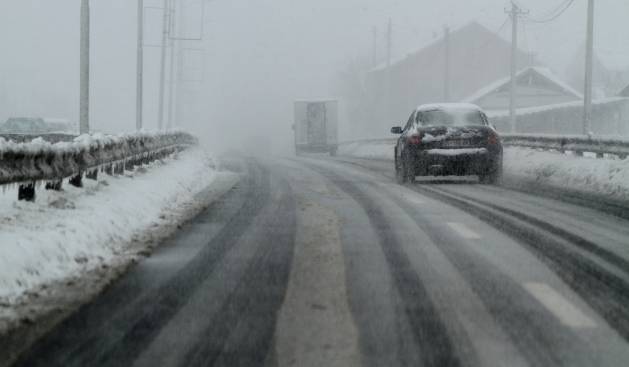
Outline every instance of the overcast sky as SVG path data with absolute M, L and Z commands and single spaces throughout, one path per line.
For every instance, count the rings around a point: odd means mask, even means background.
M 428 43 L 447 25 L 455 28 L 474 20 L 497 32 L 504 23 L 506 1 L 498 0 L 213 0 L 206 2 L 203 42 L 186 44 L 187 48 L 204 49 L 203 75 L 191 72 L 189 78 L 199 81 L 186 83 L 187 116 L 196 116 L 194 125 L 186 127 L 204 134 L 208 142 L 217 143 L 245 141 L 254 135 L 273 144 L 290 144 L 291 100 L 329 95 L 335 74 L 351 60 L 371 54 L 372 26 L 378 26 L 380 53 L 384 52 L 384 32 L 388 17 L 393 21 L 394 55 L 402 56 Z M 79 0 L 0 0 L 0 121 L 14 115 L 59 117 L 76 120 L 78 113 L 78 82 Z M 133 129 L 135 114 L 135 58 L 136 2 L 132 0 L 92 0 L 92 122 L 97 129 L 112 132 Z M 573 6 L 554 22 L 541 25 L 527 24 L 520 28 L 520 44 L 524 50 L 536 52 L 541 60 L 561 74 L 584 42 L 587 0 L 575 0 Z M 596 11 L 596 50 L 612 67 L 629 67 L 629 0 L 598 0 Z M 159 52 L 158 48 L 146 47 L 146 119 L 148 128 L 155 127 Z M 529 10 L 531 17 L 542 18 L 564 0 L 518 0 L 521 5 Z M 159 10 L 147 10 L 147 43 L 152 44 L 159 40 Z M 199 17 L 189 17 L 188 22 L 192 30 L 202 21 Z M 499 33 L 506 38 L 511 37 L 508 23 Z M 187 61 L 191 62 L 201 53 L 189 50 Z M 147 7 L 162 5 L 159 0 L 145 0 Z

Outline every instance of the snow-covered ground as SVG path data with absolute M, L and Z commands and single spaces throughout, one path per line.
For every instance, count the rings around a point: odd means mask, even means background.
M 591 157 L 581 157 L 557 152 L 543 151 L 525 148 L 509 147 L 504 150 L 504 173 L 507 183 L 511 183 L 547 185 L 560 188 L 565 188 L 605 196 L 609 198 L 629 202 L 629 159 L 621 160 L 612 158 L 598 159 Z M 390 142 L 362 143 L 357 142 L 341 145 L 338 154 L 360 158 L 393 160 L 394 143 Z
M 66 184 L 61 192 L 48 191 L 38 188 L 36 203 L 18 202 L 15 188 L 6 189 L 0 196 L 0 331 L 15 309 L 15 304 L 24 303 L 25 297 L 41 292 L 56 282 L 64 282 L 68 279 L 78 279 L 95 270 L 120 267 L 145 254 L 163 238 L 173 232 L 179 224 L 208 204 L 198 196 L 210 189 L 226 192 L 238 179 L 235 174 L 217 171 L 215 160 L 199 148 L 195 148 L 121 176 L 110 177 L 102 174 L 97 181 L 84 180 L 85 188 L 75 188 Z
M 604 196 L 629 202 L 629 159 L 622 160 L 613 158 L 599 159 L 592 157 L 580 157 L 573 155 L 522 148 L 506 148 L 505 153 L 505 173 L 509 178 L 530 181 L 538 184 L 570 189 Z

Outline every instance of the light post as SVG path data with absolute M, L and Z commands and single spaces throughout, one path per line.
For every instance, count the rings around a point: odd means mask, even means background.
M 89 117 L 90 80 L 90 11 L 89 0 L 81 0 L 80 41 L 80 93 L 79 130 L 80 134 L 86 134 L 90 132 Z

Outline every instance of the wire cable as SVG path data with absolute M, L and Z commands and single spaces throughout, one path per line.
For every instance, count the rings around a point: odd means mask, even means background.
M 541 24 L 553 22 L 566 12 L 574 3 L 574 0 L 567 0 L 562 3 L 556 8 L 549 13 L 545 19 L 536 19 L 529 16 L 525 18 L 525 21 L 532 23 Z

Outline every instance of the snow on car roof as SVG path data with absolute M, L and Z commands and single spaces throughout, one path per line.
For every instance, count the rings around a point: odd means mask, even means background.
M 434 103 L 432 104 L 428 104 L 420 105 L 417 109 L 417 111 L 446 110 L 472 110 L 483 111 L 480 107 L 474 104 L 468 103 Z

